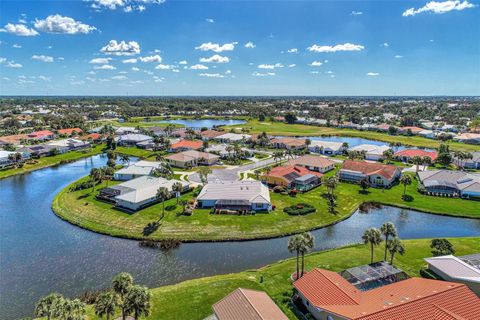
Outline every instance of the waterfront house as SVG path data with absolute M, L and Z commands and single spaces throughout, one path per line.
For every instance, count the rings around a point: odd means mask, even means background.
M 42 141 L 51 140 L 55 138 L 55 135 L 52 131 L 48 130 L 42 130 L 40 131 L 33 132 L 29 134 L 28 135 L 28 139 L 36 140 L 38 141 Z
M 0 142 L 5 145 L 12 145 L 16 146 L 21 145 L 24 141 L 28 140 L 28 135 L 26 134 L 16 134 L 18 135 L 1 136 L 0 138 Z
M 78 139 L 69 138 L 67 139 L 57 140 L 49 142 L 48 145 L 53 146 L 60 148 L 66 148 L 69 150 L 77 150 L 84 149 L 90 147 L 90 143 L 87 141 L 78 140 Z
M 115 172 L 113 177 L 115 181 L 116 180 L 124 181 L 133 179 L 138 177 L 143 176 L 151 175 L 154 169 L 161 166 L 161 162 L 147 161 L 141 160 L 123 168 Z
M 306 168 L 312 171 L 320 172 L 321 173 L 325 173 L 335 168 L 335 162 L 325 157 L 317 155 L 307 154 L 287 162 L 288 165 L 299 166 Z
M 82 129 L 78 128 L 68 128 L 64 129 L 59 129 L 57 130 L 57 134 L 63 136 L 67 136 L 69 137 L 74 135 L 78 135 L 83 133 Z
M 400 161 L 405 162 L 411 162 L 413 158 L 417 156 L 421 158 L 428 157 L 430 158 L 432 163 L 437 159 L 438 153 L 434 151 L 427 151 L 419 149 L 405 149 L 394 153 L 394 157 Z
M 480 319 L 480 299 L 464 284 L 419 278 L 415 277 L 369 289 L 359 289 L 350 282 L 354 277 L 347 280 L 337 273 L 330 271 L 316 268 L 309 272 L 301 278 L 293 283 L 298 295 L 299 300 L 313 317 L 318 320 L 348 319 L 369 320 L 388 320 L 397 319 L 406 320 L 429 319 L 458 319 L 469 320 Z M 366 278 L 373 276 L 369 274 L 365 274 Z
M 284 138 L 275 138 L 270 141 L 270 143 L 274 148 L 292 150 L 298 150 L 306 148 L 305 139 L 301 139 L 286 137 Z
M 247 180 L 243 181 L 228 181 L 209 183 L 203 187 L 197 199 L 198 207 L 201 208 L 213 208 L 221 210 L 244 211 L 268 211 L 272 210 L 272 206 L 268 188 L 259 181 L 254 181 Z
M 480 152 L 473 152 L 472 155 L 472 159 L 470 159 L 462 160 L 461 162 L 456 158 L 455 157 L 454 162 L 458 165 L 462 164 L 461 165 L 465 168 L 470 169 L 480 169 Z
M 202 148 L 203 147 L 203 143 L 202 141 L 198 141 L 182 139 L 172 144 L 171 145 L 168 151 L 171 152 L 178 152 L 190 150 L 198 150 Z
M 203 130 L 205 131 L 201 131 L 200 134 L 202 138 L 202 140 L 207 140 L 207 141 L 215 138 L 224 134 L 225 134 L 225 132 L 213 130 Z
M 325 155 L 338 155 L 342 154 L 344 150 L 343 143 L 341 142 L 326 141 L 312 140 L 310 145 L 308 147 L 309 151 L 313 153 L 317 153 Z
M 480 297 L 480 253 L 469 255 L 456 257 L 452 255 L 439 256 L 424 259 L 428 265 L 428 269 L 444 280 L 453 282 L 462 283 L 468 286 L 476 295 Z
M 339 180 L 355 183 L 359 183 L 363 180 L 367 180 L 371 186 L 378 187 L 389 187 L 400 177 L 401 173 L 400 169 L 393 165 L 388 165 L 363 161 L 349 160 L 345 160 L 341 169 L 339 172 Z
M 400 133 L 405 134 L 409 133 L 409 132 L 414 135 L 418 135 L 420 132 L 424 130 L 424 128 L 422 128 L 414 126 L 407 126 L 403 127 L 399 127 L 398 130 Z
M 64 146 L 57 146 L 45 144 L 43 145 L 32 145 L 23 147 L 16 150 L 17 152 L 30 154 L 29 155 L 32 157 L 40 157 L 47 156 L 51 155 L 55 151 L 61 154 L 65 153 L 69 151 L 69 148 Z
M 214 314 L 207 318 L 209 320 L 288 320 L 288 318 L 265 292 L 248 289 L 238 288 L 216 303 L 212 307 Z
M 136 211 L 144 208 L 157 202 L 157 192 L 160 187 L 166 187 L 171 193 L 172 198 L 175 195 L 172 187 L 174 183 L 180 183 L 185 191 L 189 189 L 189 183 L 187 182 L 174 179 L 169 180 L 160 177 L 143 176 L 100 190 L 98 198 L 107 201 L 114 202 L 117 207 L 132 211 Z
M 279 166 L 275 167 L 268 173 L 264 174 L 261 178 L 262 182 L 263 182 L 269 185 L 276 186 L 291 187 L 295 189 L 297 182 L 304 188 L 308 182 L 309 189 L 320 184 L 320 178 L 324 175 L 318 172 L 313 171 L 301 166 L 287 165 L 285 166 Z M 303 176 L 307 176 L 306 178 L 302 179 Z
M 472 144 L 480 144 L 480 134 L 478 133 L 461 133 L 453 138 L 453 140 L 465 143 Z
M 115 138 L 117 142 L 120 146 L 134 146 L 139 143 L 142 142 L 151 141 L 154 139 L 153 138 L 147 135 L 131 133 L 128 133 Z
M 352 151 L 364 152 L 365 154 L 365 159 L 368 160 L 377 161 L 383 159 L 384 157 L 383 153 L 391 148 L 385 145 L 378 145 L 366 144 L 362 144 L 349 149 Z
M 183 168 L 194 167 L 200 165 L 206 165 L 208 166 L 213 165 L 218 162 L 220 156 L 210 153 L 202 152 L 194 150 L 188 150 L 183 152 L 175 153 L 164 158 L 171 165 L 176 167 Z
M 446 170 L 430 170 L 417 173 L 419 179 L 425 189 L 426 193 L 431 195 L 446 196 L 459 196 L 465 198 L 480 198 L 480 174 L 470 173 L 462 171 Z
M 13 163 L 9 158 L 9 156 L 13 154 L 20 153 L 22 157 L 20 161 L 23 161 L 29 158 L 30 155 L 27 153 L 23 152 L 23 153 L 16 151 L 10 151 L 0 150 L 0 168 L 8 167 L 9 166 L 13 164 Z
M 87 135 L 85 135 L 79 138 L 80 140 L 87 141 L 92 141 L 93 143 L 97 143 L 102 141 L 103 140 L 103 136 L 101 134 L 97 133 L 91 133 Z

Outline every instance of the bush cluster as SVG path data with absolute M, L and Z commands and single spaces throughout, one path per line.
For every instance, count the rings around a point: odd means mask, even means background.
M 295 205 L 294 205 L 284 208 L 284 212 L 290 215 L 304 215 L 315 212 L 316 210 L 316 208 L 309 204 L 304 203 L 300 203 Z

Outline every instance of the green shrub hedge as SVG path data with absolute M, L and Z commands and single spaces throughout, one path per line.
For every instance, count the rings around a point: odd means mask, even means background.
M 304 215 L 315 212 L 316 208 L 309 204 L 303 203 L 300 203 L 287 207 L 283 209 L 284 212 L 290 215 Z

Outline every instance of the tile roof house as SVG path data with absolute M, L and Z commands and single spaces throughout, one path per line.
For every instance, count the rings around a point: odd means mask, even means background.
M 350 150 L 353 151 L 365 152 L 365 159 L 368 160 L 376 161 L 380 160 L 384 158 L 383 154 L 385 151 L 390 149 L 391 148 L 385 145 L 378 146 L 380 145 L 362 144 L 351 148 Z
M 433 195 L 449 195 L 460 196 L 466 198 L 476 198 L 480 197 L 480 174 L 468 173 L 463 171 L 445 170 L 428 170 L 430 171 L 417 172 L 420 181 L 425 188 L 426 192 Z
M 220 156 L 210 153 L 202 152 L 194 150 L 189 150 L 177 153 L 168 156 L 164 158 L 170 165 L 181 168 L 194 167 L 200 165 L 214 165 L 219 160 Z
M 11 144 L 14 145 L 20 145 L 22 142 L 22 140 L 28 140 L 28 135 L 26 134 L 16 134 L 18 135 L 1 136 L 0 138 L 0 142 L 7 145 Z
M 198 150 L 202 148 L 203 146 L 203 141 L 199 141 L 189 140 L 184 139 L 172 144 L 170 147 L 169 152 L 177 152 L 191 150 Z
M 313 176 L 312 182 L 315 182 L 315 185 L 317 185 L 321 182 L 319 180 L 323 174 L 316 172 L 310 170 L 300 166 L 288 165 L 286 166 L 278 166 L 273 168 L 269 173 L 265 174 L 261 177 L 262 182 L 266 183 L 270 185 L 289 187 L 295 187 L 295 183 L 298 178 L 308 175 Z
M 454 137 L 453 140 L 455 140 L 461 142 L 472 144 L 480 144 L 480 134 L 476 133 L 463 133 Z
M 239 211 L 239 210 L 252 211 L 270 211 L 272 208 L 269 191 L 267 187 L 259 181 L 226 181 L 218 183 L 209 183 L 204 186 L 197 198 L 199 208 L 212 208 Z
M 215 318 L 210 318 L 217 320 L 288 320 L 287 316 L 279 308 L 265 292 L 248 289 L 239 288 L 234 291 L 212 306 Z
M 310 146 L 309 144 L 308 148 L 310 152 L 322 154 L 327 155 L 337 155 L 342 154 L 344 150 L 343 143 L 341 142 L 328 141 L 312 140 Z
M 55 138 L 55 134 L 52 131 L 48 130 L 41 130 L 43 131 L 38 131 L 28 134 L 28 138 L 30 139 L 39 140 L 45 141 L 43 140 L 50 140 Z
M 423 259 L 428 263 L 428 269 L 432 271 L 443 279 L 443 280 L 462 283 L 468 286 L 476 295 L 480 297 L 480 253 L 462 257 L 456 257 L 452 255 L 440 256 Z M 476 263 L 472 263 L 473 260 Z
M 52 153 L 54 149 L 60 153 L 62 154 L 68 152 L 69 148 L 65 146 L 59 146 L 44 144 L 40 145 L 32 145 L 23 147 L 16 150 L 17 152 L 30 154 L 31 157 L 39 157 L 48 156 Z
M 58 129 L 57 132 L 59 135 L 63 135 L 70 136 L 74 134 L 81 134 L 83 132 L 82 129 L 78 128 L 67 128 L 65 129 Z
M 97 142 L 103 139 L 102 135 L 98 133 L 89 133 L 91 134 L 85 135 L 83 136 L 78 139 L 85 140 L 90 140 L 94 142 Z
M 325 157 L 320 156 L 316 155 L 307 154 L 287 162 L 288 165 L 301 166 L 313 171 L 324 173 L 334 169 L 335 167 L 335 162 Z
M 222 135 L 226 133 L 225 132 L 213 130 L 209 129 L 210 130 L 205 130 L 200 132 L 200 134 L 203 140 L 210 140 L 217 137 Z
M 370 320 L 407 320 L 430 319 L 434 320 L 447 319 L 460 319 L 469 320 L 480 319 L 480 299 L 464 284 L 419 278 L 411 278 L 364 291 L 358 289 L 337 273 L 316 268 L 293 283 L 302 302 L 315 319 L 347 319 Z
M 400 169 L 393 165 L 388 165 L 363 161 L 349 160 L 345 160 L 343 164 L 342 168 L 339 172 L 339 179 L 345 181 L 356 183 L 359 183 L 366 178 L 370 184 L 375 187 L 388 187 L 392 185 L 394 181 L 400 177 L 401 173 Z
M 403 127 L 400 127 L 399 126 L 398 131 L 402 133 L 406 133 L 410 131 L 413 134 L 417 134 L 425 129 L 423 128 L 422 128 L 414 126 L 407 126 Z
M 206 152 L 212 153 L 220 155 L 221 158 L 226 158 L 234 153 L 232 151 L 228 153 L 227 149 L 228 145 L 226 144 L 214 144 L 205 149 Z M 242 147 L 241 150 L 245 156 L 245 157 L 249 157 L 253 154 L 252 153 L 249 149 L 245 148 Z
M 438 155 L 438 153 L 434 151 L 427 151 L 419 149 L 405 149 L 394 153 L 394 157 L 400 160 L 400 161 L 407 162 L 412 161 L 412 159 L 416 156 L 423 158 L 425 157 L 429 157 L 433 163 L 435 161 Z
M 275 138 L 270 141 L 271 145 L 275 148 L 284 149 L 302 149 L 306 147 L 305 140 L 306 139 L 300 139 L 294 138 L 287 137 L 283 138 Z

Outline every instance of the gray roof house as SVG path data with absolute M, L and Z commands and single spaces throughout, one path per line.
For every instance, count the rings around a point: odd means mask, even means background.
M 117 141 L 119 145 L 136 145 L 137 143 L 154 140 L 153 139 L 153 138 L 149 136 L 141 134 L 125 134 L 116 138 L 116 142 Z
M 462 171 L 444 170 L 432 170 L 430 171 L 426 171 L 418 172 L 419 179 L 425 188 L 426 192 L 433 195 L 441 195 L 460 196 L 465 198 L 480 197 L 480 174 L 467 173 Z
M 270 211 L 272 208 L 268 187 L 263 184 L 259 181 L 226 181 L 222 182 L 210 183 L 204 186 L 197 198 L 199 208 L 211 208 L 238 211 Z
M 455 158 L 454 161 L 457 165 L 460 164 L 464 165 L 462 166 L 469 169 L 480 169 L 480 152 L 473 152 L 472 155 L 472 159 L 464 160 L 460 162 L 459 160 Z
M 114 180 L 118 180 L 123 181 L 130 180 L 142 176 L 150 175 L 152 173 L 153 169 L 158 168 L 161 164 L 160 162 L 148 161 L 141 160 L 119 170 L 114 173 Z
M 424 259 L 428 265 L 428 269 L 432 271 L 443 279 L 443 280 L 462 283 L 468 286 L 476 295 L 480 297 L 480 253 L 456 257 L 452 255 L 433 257 Z

